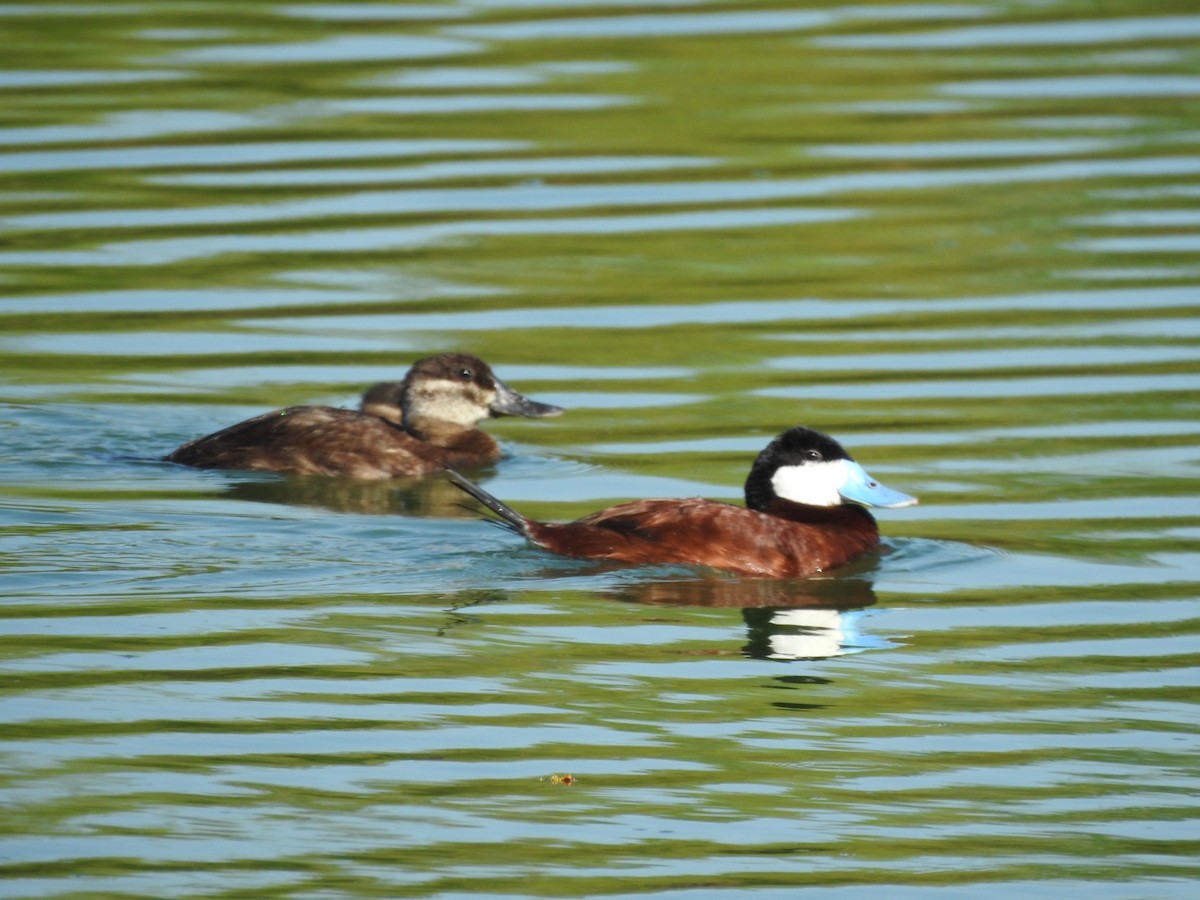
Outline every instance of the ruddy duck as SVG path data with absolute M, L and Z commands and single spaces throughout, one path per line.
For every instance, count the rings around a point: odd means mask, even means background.
M 474 426 L 485 418 L 506 415 L 541 417 L 559 415 L 562 408 L 528 399 L 503 383 L 481 359 L 469 354 L 447 353 L 416 361 L 402 381 L 377 384 L 364 393 L 360 410 L 315 406 L 297 406 L 266 413 L 184 444 L 164 459 L 198 468 L 241 469 L 373 479 L 424 475 L 448 465 L 473 467 L 499 459 L 500 450 L 495 440 Z
M 564 524 L 538 522 L 525 517 L 452 470 L 447 470 L 450 480 L 500 517 L 500 523 L 538 546 L 566 556 L 641 564 L 689 564 L 711 567 L 749 576 L 780 577 L 808 576 L 841 566 L 869 551 L 880 541 L 876 519 L 858 503 L 889 509 L 917 504 L 917 499 L 886 487 L 870 477 L 833 438 L 800 426 L 779 435 L 758 456 L 744 485 L 746 508 L 703 498 L 641 500 L 623 503 Z

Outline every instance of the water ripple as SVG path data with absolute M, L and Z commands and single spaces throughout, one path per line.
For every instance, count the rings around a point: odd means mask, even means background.
M 444 37 L 382 34 L 378 35 L 335 35 L 307 42 L 268 44 L 239 44 L 213 45 L 176 50 L 160 58 L 161 62 L 176 64 L 228 64 L 261 65 L 309 63 L 330 63 L 372 60 L 416 60 L 477 53 L 482 49 L 476 42 Z
M 860 215 L 859 211 L 842 209 L 770 208 L 726 209 L 702 211 L 544 219 L 481 219 L 416 226 L 369 229 L 364 228 L 274 235 L 234 234 L 192 238 L 134 241 L 112 244 L 95 251 L 0 252 L 0 265 L 110 266 L 141 265 L 161 265 L 231 253 L 327 254 L 421 247 L 467 237 L 633 234 L 648 232 L 761 228 L 842 221 Z
M 268 163 L 277 164 L 292 161 L 337 160 L 502 152 L 522 149 L 527 145 L 521 141 L 388 139 L 384 140 L 334 140 L 220 144 L 0 153 L 0 169 L 17 172 L 51 172 L 126 169 L 182 168 L 250 165 Z M 0 143 L 30 143 L 29 134 L 10 131 L 8 135 L 0 134 Z M 72 142 L 85 139 L 75 129 L 54 139 Z M 229 127 L 231 122 L 215 122 L 201 130 Z M 46 137 L 37 137 L 36 143 L 45 142 Z M 150 128 L 164 129 L 161 123 Z M 122 139 L 117 134 L 107 140 Z M 188 123 L 196 121 L 189 114 Z
M 1072 19 L 1068 21 L 1036 21 L 1020 24 L 994 24 L 943 29 L 933 32 L 879 35 L 865 34 L 820 37 L 813 41 L 819 45 L 859 49 L 886 50 L 945 50 L 999 47 L 1082 46 L 1111 43 L 1136 42 L 1151 40 L 1179 40 L 1200 36 L 1200 17 L 1183 15 L 1095 19 Z
M 188 186 L 238 187 L 344 185 L 381 182 L 420 182 L 455 179 L 510 178 L 598 175 L 711 167 L 717 165 L 718 160 L 707 158 L 638 156 L 634 157 L 545 157 L 514 159 L 492 158 L 418 164 L 402 167 L 376 168 L 336 168 L 241 171 L 236 172 L 196 173 L 150 177 L 148 183 Z
M 1176 75 L 1127 75 L 1056 76 L 1052 77 L 1023 77 L 995 80 L 976 80 L 943 85 L 941 91 L 956 96 L 1014 99 L 1115 98 L 1146 97 L 1186 97 L 1200 94 L 1200 77 Z
M 1171 0 L 1117 0 L 1099 12 L 1058 4 L 900 3 L 777 9 L 687 0 L 471 0 L 394 4 L 321 2 L 222 6 L 201 17 L 168 4 L 7 4 L 1 89 L 11 108 L 0 138 L 3 397 L 0 413 L 0 779 L 0 879 L 13 895 L 522 896 L 859 897 L 869 890 L 909 900 L 1045 895 L 1190 900 L 1195 888 L 1195 648 L 1200 626 L 1197 220 L 1194 42 L 1200 17 Z M 484 522 L 444 478 L 376 484 L 167 465 L 160 456 L 184 440 L 288 403 L 354 404 L 367 383 L 398 378 L 413 358 L 449 348 L 479 353 L 516 386 L 569 408 L 551 422 L 488 421 L 506 455 L 474 476 L 532 516 L 568 520 L 612 501 L 656 494 L 739 498 L 747 465 L 777 429 L 798 420 L 830 430 L 882 478 L 921 497 L 918 508 L 879 512 L 884 546 L 848 568 L 812 579 L 745 579 L 683 566 L 620 567 L 556 557 Z
M 481 39 L 502 40 L 629 38 L 656 38 L 668 36 L 713 35 L 728 35 L 812 30 L 867 16 L 865 10 L 848 7 L 836 11 L 784 10 L 715 11 L 555 19 L 534 19 L 517 22 L 455 26 L 448 28 L 448 33 Z M 902 21 L 929 19 L 976 18 L 987 14 L 975 6 L 944 4 L 912 4 L 870 9 L 870 16 L 877 19 Z

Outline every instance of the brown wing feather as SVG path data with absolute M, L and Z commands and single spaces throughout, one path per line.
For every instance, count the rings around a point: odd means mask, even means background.
M 457 446 L 439 447 L 417 439 L 393 424 L 362 412 L 328 407 L 293 407 L 261 415 L 185 444 L 165 459 L 201 468 L 245 469 L 323 475 L 346 475 L 357 478 L 374 479 L 425 474 L 438 469 L 444 461 L 464 466 L 489 461 L 496 444 L 481 432 L 469 432 Z
M 621 560 L 632 563 L 678 563 L 707 566 L 750 575 L 781 577 L 810 574 L 838 565 L 860 554 L 877 539 L 869 534 L 858 540 L 851 534 L 851 546 L 845 546 L 844 535 L 827 535 L 821 526 L 795 522 L 776 516 L 706 499 L 645 500 L 622 504 L 564 525 L 534 523 L 530 536 L 535 542 L 564 555 Z

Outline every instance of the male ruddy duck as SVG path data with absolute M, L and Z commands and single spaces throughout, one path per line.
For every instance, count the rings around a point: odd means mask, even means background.
M 623 503 L 564 524 L 538 522 L 525 517 L 452 470 L 447 470 L 450 480 L 500 517 L 500 523 L 539 546 L 565 556 L 640 564 L 693 564 L 751 576 L 776 577 L 808 576 L 844 565 L 878 545 L 880 535 L 874 517 L 858 503 L 889 509 L 917 504 L 917 499 L 886 487 L 873 479 L 832 437 L 798 426 L 778 436 L 758 456 L 745 483 L 746 508 L 703 498 L 641 500 Z
M 493 438 L 475 427 L 484 418 L 506 415 L 541 417 L 559 415 L 563 409 L 528 399 L 502 382 L 481 359 L 469 354 L 449 353 L 418 360 L 402 381 L 377 384 L 364 393 L 360 410 L 315 406 L 297 406 L 266 413 L 184 444 L 164 459 L 198 468 L 240 469 L 373 479 L 424 475 L 446 466 L 471 467 L 497 460 L 501 451 Z

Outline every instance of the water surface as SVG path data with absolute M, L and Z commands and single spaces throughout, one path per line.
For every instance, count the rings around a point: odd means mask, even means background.
M 1200 270 L 1198 14 L 1176 1 L 778 4 L 685 1 L 464 0 L 457 3 L 274 3 L 214 5 L 36 3 L 0 5 L 0 230 L 0 672 L 0 896 L 820 897 L 1193 897 L 1200 853 L 1197 689 L 1200 685 Z M 379 485 L 176 468 L 157 459 L 189 438 L 288 403 L 354 404 L 364 385 L 399 376 L 415 358 L 451 348 L 479 353 L 522 392 L 569 408 L 561 419 L 489 422 L 508 456 L 476 476 L 523 512 L 562 519 L 629 497 L 697 494 L 736 501 L 751 458 L 778 431 L 802 422 L 836 434 L 871 472 L 922 503 L 882 514 L 884 551 L 826 579 L 749 580 L 673 567 L 627 569 L 552 558 L 485 524 L 440 480 Z

